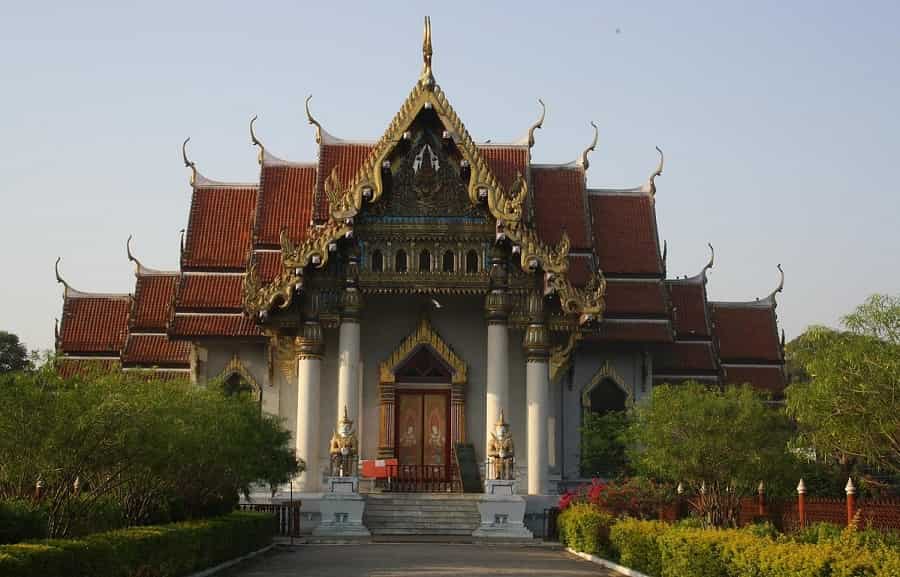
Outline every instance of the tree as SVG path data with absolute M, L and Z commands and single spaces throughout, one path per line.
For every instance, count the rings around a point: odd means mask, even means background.
M 626 411 L 610 411 L 602 414 L 590 413 L 586 415 L 581 429 L 581 446 L 582 450 L 580 466 L 583 476 L 613 476 L 624 471 L 627 463 L 625 454 L 627 442 L 625 434 L 629 424 L 629 417 Z
M 684 483 L 692 496 L 688 502 L 707 524 L 715 526 L 735 525 L 741 496 L 755 490 L 761 479 L 771 486 L 786 483 L 793 469 L 793 461 L 787 451 L 787 445 L 792 433 L 791 423 L 782 412 L 768 405 L 764 397 L 747 385 L 719 390 L 694 382 L 688 382 L 676 386 L 662 385 L 654 388 L 648 402 L 636 405 L 635 419 L 630 431 L 634 444 L 629 451 L 633 464 L 651 476 L 674 483 Z
M 797 422 L 800 428 L 799 444 L 813 449 L 820 454 L 832 456 L 842 462 L 858 460 L 893 474 L 900 474 L 900 298 L 875 294 L 842 320 L 844 331 L 814 325 L 789 345 L 787 353 L 809 378 L 792 383 L 786 390 L 788 412 Z
M 17 335 L 4 331 L 0 331 L 0 373 L 5 373 L 15 371 L 24 370 L 30 367 L 30 362 L 28 356 L 28 351 Z

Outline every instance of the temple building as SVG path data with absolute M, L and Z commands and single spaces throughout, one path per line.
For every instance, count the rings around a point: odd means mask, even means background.
M 82 293 L 64 282 L 63 310 L 56 337 L 60 371 L 67 375 L 98 366 L 205 384 L 217 379 L 250 390 L 264 411 L 282 417 L 307 468 L 294 490 L 310 493 L 321 491 L 329 470 L 329 439 L 345 409 L 358 434 L 360 459 L 398 459 L 401 465 L 451 467 L 457 443 L 472 443 L 478 462 L 483 462 L 501 409 L 516 447 L 514 470 L 520 494 L 556 494 L 559 482 L 581 478 L 579 428 L 586 413 L 623 409 L 647 396 L 655 385 L 692 379 L 713 385 L 748 383 L 779 398 L 785 385 L 783 343 L 778 334 L 775 298 L 784 281 L 767 297 L 747 302 L 712 302 L 707 299 L 707 274 L 714 257 L 698 250 L 698 274 L 688 278 L 667 278 L 666 251 L 658 237 L 655 198 L 664 156 L 645 182 L 633 188 L 597 188 L 588 185 L 589 158 L 597 142 L 597 128 L 587 149 L 573 148 L 573 163 L 541 164 L 531 154 L 544 112 L 520 140 L 504 144 L 475 142 L 434 77 L 429 24 L 426 29 L 422 74 L 382 135 L 375 141 L 343 140 L 328 133 L 306 108 L 318 147 L 318 159 L 308 162 L 281 159 L 264 145 L 252 120 L 249 127 L 260 165 L 258 181 L 246 183 L 219 182 L 203 176 L 182 146 L 193 195 L 177 271 L 148 269 L 127 247 L 136 272 L 133 294 Z

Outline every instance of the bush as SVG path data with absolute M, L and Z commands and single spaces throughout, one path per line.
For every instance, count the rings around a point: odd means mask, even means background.
M 560 514 L 557 520 L 560 540 L 563 544 L 577 551 L 598 555 L 608 555 L 610 550 L 609 541 L 609 532 L 614 519 L 611 515 L 601 511 L 595 506 L 584 503 L 578 503 L 570 506 Z
M 13 543 L 29 539 L 37 539 L 46 537 L 47 523 L 47 516 L 44 511 L 30 502 L 22 500 L 16 500 L 5 502 L 0 502 L 0 544 Z
M 671 528 L 668 524 L 656 521 L 640 521 L 633 519 L 623 519 L 612 526 L 610 532 L 610 542 L 613 555 L 623 565 L 652 576 L 658 576 L 662 574 L 662 567 L 661 554 L 658 541 L 659 536 Z
M 51 540 L 39 543 L 24 543 L 0 546 L 0 577 L 130 577 L 134 575 L 161 577 L 178 577 L 192 573 L 261 548 L 270 543 L 276 529 L 273 517 L 267 514 L 244 512 L 235 512 L 221 517 L 157 526 L 140 527 L 95 534 L 79 540 Z

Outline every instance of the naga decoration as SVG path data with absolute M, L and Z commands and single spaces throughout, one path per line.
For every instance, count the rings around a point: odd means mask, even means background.
M 505 189 L 493 174 L 478 147 L 433 77 L 430 20 L 426 19 L 423 45 L 424 65 L 423 73 L 381 137 L 349 183 L 342 183 L 334 172 L 326 178 L 325 190 L 331 209 L 331 217 L 327 222 L 312 229 L 302 242 L 294 243 L 283 234 L 281 240 L 283 272 L 268 287 L 261 286 L 252 265 L 244 284 L 245 309 L 252 314 L 265 313 L 276 304 L 282 308 L 289 305 L 295 291 L 302 289 L 302 272 L 308 265 L 320 269 L 326 266 L 335 241 L 353 236 L 353 222 L 365 203 L 376 203 L 384 194 L 383 166 L 422 110 L 432 110 L 445 128 L 445 137 L 451 139 L 468 171 L 466 190 L 472 206 L 486 205 L 487 211 L 496 222 L 498 239 L 505 237 L 522 251 L 522 270 L 531 274 L 539 268 L 544 271 L 546 292 L 558 294 L 564 313 L 578 315 L 581 324 L 598 319 L 604 310 L 605 281 L 600 274 L 586 289 L 575 288 L 568 279 L 568 257 L 570 242 L 565 236 L 555 248 L 541 242 L 535 231 L 523 221 L 528 185 L 524 175 L 518 174 L 509 189 Z M 595 148 L 599 136 L 594 122 L 594 142 L 582 154 L 580 163 L 587 169 L 587 153 Z M 316 128 L 317 142 L 321 143 L 324 131 L 309 112 L 307 97 L 307 118 Z M 531 131 L 531 136 L 543 119 L 544 114 Z
M 129 261 L 134 263 L 137 271 L 140 271 L 143 267 L 139 260 L 135 257 L 132 251 L 131 246 L 133 235 L 129 235 L 126 242 L 126 251 L 127 257 Z
M 710 250 L 710 258 L 708 262 L 701 271 L 701 276 L 705 279 L 708 271 L 714 266 L 715 258 L 715 253 L 713 245 L 711 243 L 707 243 Z
M 256 135 L 254 126 L 258 116 L 254 115 L 251 119 L 249 124 L 249 128 L 251 140 L 251 143 L 259 148 L 258 158 L 258 162 L 261 166 L 264 160 L 265 154 L 265 147 L 257 137 Z
M 189 159 L 186 151 L 186 147 L 191 138 L 189 137 L 183 141 L 182 148 L 182 152 L 183 160 L 185 167 L 191 169 L 190 185 L 193 187 L 196 184 L 198 172 L 196 167 L 195 162 Z
M 599 131 L 597 125 L 591 120 L 591 125 L 593 128 L 594 134 L 593 139 L 590 145 L 582 152 L 580 156 L 577 164 L 582 167 L 586 171 L 589 167 L 588 154 L 594 151 L 598 142 Z
M 342 418 L 333 432 L 329 448 L 331 475 L 337 477 L 352 476 L 354 472 L 358 446 L 355 432 L 353 428 L 353 421 L 349 419 L 347 406 L 345 404 Z
M 505 422 L 503 410 L 501 409 L 488 445 L 488 455 L 490 467 L 490 476 L 492 480 L 512 480 L 514 477 L 514 446 L 508 423 Z
M 542 111 L 540 116 L 538 120 L 529 128 L 527 136 L 527 143 L 529 149 L 533 147 L 535 143 L 535 139 L 534 134 L 535 130 L 541 129 L 545 118 L 546 111 L 546 107 L 542 99 L 539 98 L 538 101 L 540 103 Z
M 566 343 L 562 345 L 552 348 L 550 354 L 550 383 L 554 383 L 561 374 L 567 370 L 571 364 L 572 354 L 578 342 L 582 339 L 583 334 L 577 330 L 570 333 Z
M 655 148 L 659 155 L 659 161 L 656 169 L 650 176 L 646 185 L 642 188 L 642 192 L 649 193 L 651 197 L 655 197 L 656 191 L 656 186 L 655 181 L 656 177 L 661 176 L 663 171 L 664 163 L 664 155 L 662 150 L 657 146 Z

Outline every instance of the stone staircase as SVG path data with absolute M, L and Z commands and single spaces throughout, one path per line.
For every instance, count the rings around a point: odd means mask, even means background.
M 373 536 L 407 536 L 411 535 L 426 536 L 471 536 L 473 531 L 480 526 L 480 517 L 477 506 L 480 495 L 456 493 L 371 493 L 366 496 L 366 506 L 363 522 Z

